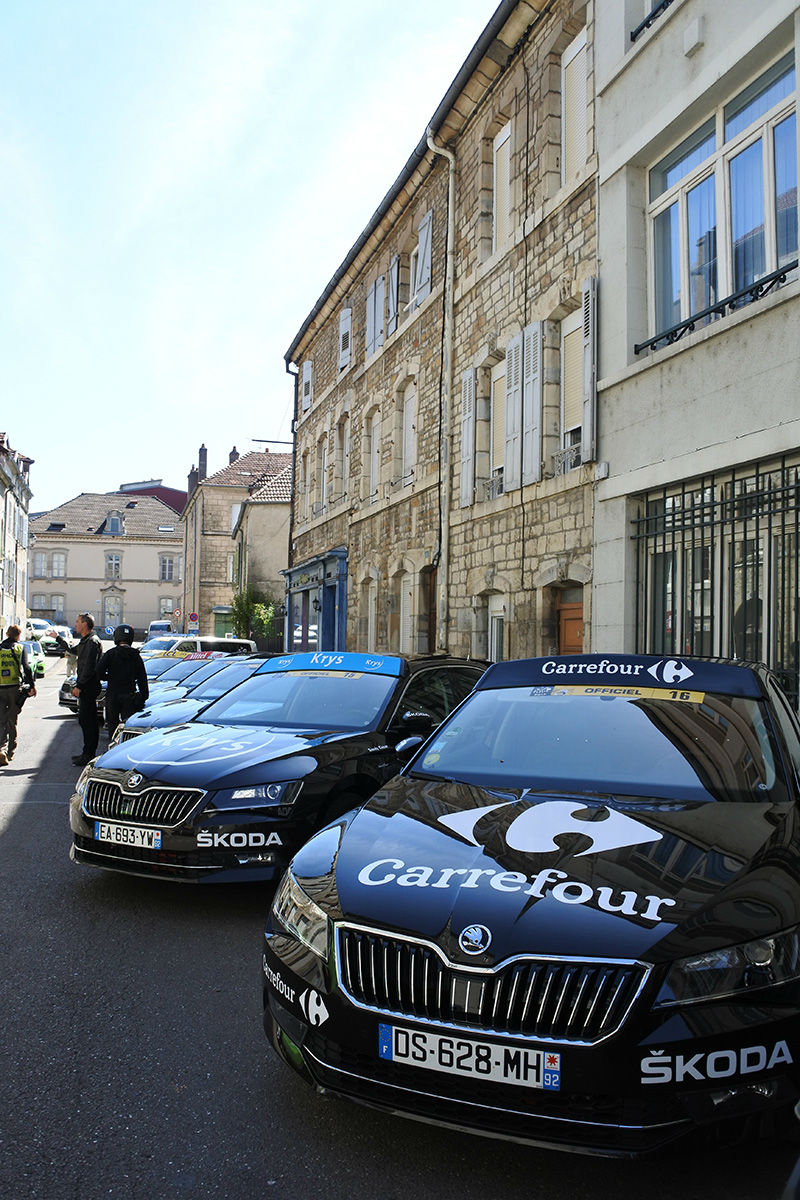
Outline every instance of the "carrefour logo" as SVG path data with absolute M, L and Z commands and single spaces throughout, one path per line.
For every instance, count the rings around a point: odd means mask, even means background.
M 578 833 L 591 838 L 592 845 L 574 857 L 604 852 L 661 840 L 662 834 L 617 810 L 603 808 L 587 810 L 585 806 L 567 801 L 550 801 L 529 807 L 513 820 L 505 834 L 506 845 L 515 850 L 533 854 L 547 854 L 559 850 L 555 838 L 560 835 Z M 479 845 L 474 830 L 479 822 L 490 813 L 509 806 L 507 801 L 438 817 L 439 822 L 473 845 Z
M 680 684 L 685 680 L 692 677 L 694 673 L 686 664 L 677 660 L 669 659 L 659 662 L 648 668 L 648 672 L 658 681 L 669 685 Z

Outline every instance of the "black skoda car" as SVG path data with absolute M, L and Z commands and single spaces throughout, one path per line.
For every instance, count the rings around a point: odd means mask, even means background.
M 118 871 L 197 882 L 268 880 L 283 871 L 292 853 L 316 828 L 365 800 L 397 771 L 414 748 L 473 688 L 487 664 L 439 656 L 407 658 L 401 656 L 318 652 L 267 658 L 253 674 L 184 723 L 125 740 L 91 763 L 79 778 L 70 808 L 73 861 Z
M 696 1126 L 744 1118 L 773 1122 L 800 1097 L 800 727 L 789 703 L 766 667 L 711 661 L 588 655 L 495 664 L 399 774 L 358 810 L 317 833 L 296 855 L 274 896 L 263 953 L 264 1025 L 278 1054 L 318 1089 L 400 1113 L 496 1136 L 604 1154 L 634 1155 L 675 1139 Z

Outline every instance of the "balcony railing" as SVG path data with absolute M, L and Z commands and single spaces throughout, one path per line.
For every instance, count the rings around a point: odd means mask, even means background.
M 640 24 L 631 32 L 630 37 L 631 42 L 635 42 L 640 35 L 654 23 L 673 2 L 673 0 L 660 0 Z
M 659 348 L 661 344 L 672 345 L 687 333 L 694 331 L 696 327 L 711 319 L 725 316 L 728 311 L 734 311 L 760 298 L 785 282 L 789 273 L 798 267 L 798 258 L 781 268 L 759 279 L 747 287 L 700 311 L 688 318 L 660 332 L 652 338 L 634 345 L 634 353 L 637 355 L 644 350 L 654 350 Z

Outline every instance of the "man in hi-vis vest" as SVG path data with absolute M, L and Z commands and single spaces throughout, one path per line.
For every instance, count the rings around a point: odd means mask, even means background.
M 17 744 L 17 721 L 20 709 L 20 690 L 23 685 L 28 686 L 30 696 L 36 696 L 36 690 L 33 674 L 29 664 L 26 649 L 18 644 L 21 632 L 17 625 L 9 625 L 6 638 L 0 642 L 0 766 L 6 765 L 12 760 Z

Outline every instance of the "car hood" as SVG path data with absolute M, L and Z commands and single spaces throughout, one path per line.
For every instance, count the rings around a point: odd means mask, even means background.
M 572 795 L 487 790 L 455 782 L 425 781 L 408 776 L 395 778 L 354 815 L 343 834 L 334 865 L 338 914 L 348 920 L 387 927 L 439 942 L 453 961 L 496 962 L 516 953 L 665 961 L 756 938 L 800 923 L 800 899 L 795 881 L 800 847 L 797 813 L 793 805 L 705 803 L 625 802 Z M 484 926 L 492 938 L 490 948 L 477 960 L 459 946 L 460 935 L 474 926 Z M 304 877 L 303 849 L 295 858 L 295 874 Z
M 174 727 L 191 720 L 211 701 L 207 700 L 196 700 L 185 696 L 161 701 L 158 696 L 142 710 L 132 715 L 125 723 L 126 728 L 147 731 L 154 728 Z
M 344 735 L 336 731 L 273 730 L 268 728 L 247 726 L 224 726 L 195 722 L 152 732 L 123 742 L 106 752 L 94 765 L 97 770 L 136 771 L 148 779 L 183 787 L 201 787 L 208 790 L 304 777 L 317 765 L 316 753 L 320 746 Z

